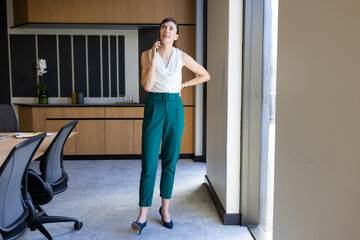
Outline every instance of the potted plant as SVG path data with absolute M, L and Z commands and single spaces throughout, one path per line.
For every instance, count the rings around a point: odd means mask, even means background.
M 38 82 L 37 87 L 39 90 L 39 94 L 38 96 L 39 104 L 48 104 L 48 96 L 46 92 L 47 86 L 46 82 L 45 84 L 44 81 L 44 74 L 47 73 L 46 68 L 47 68 L 46 61 L 45 59 L 38 59 L 37 62 L 37 76 L 39 76 L 39 84 Z

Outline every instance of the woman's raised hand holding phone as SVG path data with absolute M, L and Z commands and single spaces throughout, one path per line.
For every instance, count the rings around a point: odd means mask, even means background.
M 155 58 L 156 56 L 156 54 L 155 54 L 159 49 L 159 48 L 161 45 L 161 40 L 160 42 L 157 38 L 157 40 L 154 44 L 152 48 L 152 58 Z

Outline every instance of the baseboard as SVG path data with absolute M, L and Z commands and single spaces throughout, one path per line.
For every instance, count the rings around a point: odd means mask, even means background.
M 65 160 L 124 160 L 141 159 L 141 155 L 139 154 L 127 154 L 129 155 L 124 154 L 122 155 L 64 155 L 63 158 Z M 179 159 L 194 159 L 194 154 L 180 154 Z M 161 159 L 161 155 L 159 155 L 160 160 Z
M 223 224 L 226 225 L 241 225 L 241 214 L 230 214 L 226 213 L 222 205 L 213 188 L 206 174 L 205 177 L 204 181 L 206 185 L 219 214 Z
M 65 160 L 126 160 L 137 159 L 141 159 L 141 155 L 137 155 L 133 154 L 135 155 L 64 155 L 63 158 Z
M 206 162 L 203 156 L 202 155 L 200 156 L 196 156 L 195 154 L 194 158 L 194 162 Z
M 179 159 L 194 159 L 194 154 L 180 154 L 179 157 Z M 160 157 L 161 159 L 161 154 Z
M 250 225 L 246 227 L 248 228 L 248 229 L 253 238 L 257 240 L 267 240 L 268 238 L 266 236 L 265 232 L 261 229 L 259 225 Z

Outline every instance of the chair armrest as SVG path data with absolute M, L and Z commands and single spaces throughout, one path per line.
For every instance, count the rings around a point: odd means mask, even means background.
M 29 169 L 28 172 L 28 192 L 30 195 L 33 201 L 34 205 L 41 205 L 46 204 L 52 200 L 53 196 L 53 190 L 50 184 L 42 179 L 41 176 L 31 169 Z

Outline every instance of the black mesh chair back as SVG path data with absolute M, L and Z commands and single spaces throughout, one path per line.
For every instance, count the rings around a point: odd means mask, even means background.
M 75 120 L 64 125 L 60 130 L 44 154 L 40 159 L 40 167 L 41 175 L 39 175 L 34 171 L 30 169 L 28 170 L 29 186 L 28 191 L 30 195 L 36 211 L 33 215 L 31 211 L 30 214 L 33 220 L 30 225 L 30 229 L 39 229 L 47 239 L 52 239 L 50 233 L 44 228 L 43 223 L 69 222 L 74 222 L 74 229 L 79 230 L 82 228 L 82 222 L 75 218 L 62 216 L 49 216 L 41 206 L 50 202 L 54 194 L 60 193 L 66 190 L 68 185 L 67 186 L 68 177 L 63 165 L 63 150 L 67 139 L 79 120 Z
M 0 132 L 18 132 L 19 130 L 18 124 L 15 113 L 13 107 L 9 104 L 0 104 Z
M 67 175 L 63 167 L 63 154 L 64 146 L 68 137 L 78 122 L 78 120 L 74 120 L 64 125 L 60 130 L 44 154 L 41 159 L 40 166 L 40 170 L 44 180 L 49 183 L 50 183 L 54 190 L 54 193 L 57 193 L 56 185 L 66 182 L 67 182 Z M 63 191 L 67 188 L 62 188 Z
M 14 147 L 3 164 L 0 169 L 0 204 L 1 208 L 0 213 L 0 231 L 2 236 L 6 239 L 15 237 L 21 234 L 26 228 L 26 219 L 29 213 L 29 211 L 24 201 L 24 197 L 27 193 L 27 184 L 26 178 L 27 174 L 24 174 L 27 170 L 30 163 L 36 151 L 46 135 L 46 133 L 43 133 L 28 139 Z

